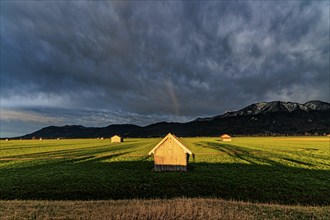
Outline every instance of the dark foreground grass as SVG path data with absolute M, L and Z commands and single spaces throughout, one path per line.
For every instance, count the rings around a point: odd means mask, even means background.
M 197 198 L 193 199 L 183 198 L 170 199 L 136 200 L 128 200 L 86 201 L 23 201 L 19 200 L 9 201 L 0 201 L 0 219 L 96 219 L 190 219 L 227 219 L 225 220 L 237 219 L 330 219 L 330 206 L 317 207 L 309 206 L 291 206 L 268 204 L 257 204 L 244 202 L 228 201 L 217 199 L 207 199 Z
M 90 140 L 43 141 L 7 143 L 1 146 L 0 169 L 0 199 L 5 200 L 21 199 L 26 200 L 92 200 L 123 199 L 166 199 L 178 197 L 187 197 L 191 198 L 208 197 L 242 201 L 285 204 L 320 205 L 330 205 L 330 166 L 328 142 L 309 141 L 303 140 L 299 142 L 288 140 L 281 141 L 266 139 L 238 139 L 231 143 L 221 143 L 214 138 L 183 139 L 188 147 L 196 154 L 195 161 L 190 161 L 189 172 L 168 172 L 160 173 L 152 172 L 153 164 L 152 158 L 145 157 L 147 153 L 160 139 L 140 139 L 128 140 L 122 144 L 110 144 L 105 142 Z
M 151 172 L 153 165 L 153 161 L 133 161 L 105 163 L 98 160 L 90 160 L 81 162 L 77 159 L 72 160 L 45 161 L 33 166 L 6 169 L 5 177 L 3 172 L 1 178 L 1 199 L 37 199 L 70 200 L 121 199 L 144 198 L 168 198 L 185 196 L 186 197 L 212 197 L 259 202 L 273 202 L 285 204 L 313 204 L 318 205 L 330 204 L 330 172 L 322 170 L 313 170 L 275 166 L 239 164 L 201 163 L 195 163 L 190 166 L 190 172 L 162 173 Z

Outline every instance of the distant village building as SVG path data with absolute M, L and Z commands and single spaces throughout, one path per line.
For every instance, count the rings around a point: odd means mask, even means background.
M 9 139 L 6 139 L 4 140 L 9 141 Z
M 191 151 L 182 144 L 177 137 L 169 133 L 166 137 L 161 140 L 148 154 L 149 155 L 154 154 L 154 171 L 187 171 L 187 167 L 189 159 L 189 156 L 193 155 Z
M 123 142 L 123 138 L 117 135 L 113 135 L 115 136 L 111 137 L 111 143 L 118 143 Z
M 40 136 L 39 140 L 43 140 L 42 136 L 41 138 Z
M 221 141 L 231 142 L 232 141 L 231 136 L 228 135 L 228 134 L 224 134 L 220 136 Z

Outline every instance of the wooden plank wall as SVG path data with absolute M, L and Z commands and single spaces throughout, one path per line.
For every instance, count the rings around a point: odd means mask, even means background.
M 123 138 L 115 136 L 116 137 L 112 137 L 111 139 L 111 143 L 119 143 L 123 141 Z
M 155 150 L 154 157 L 154 161 L 155 165 L 175 165 L 186 166 L 187 164 L 187 158 L 186 154 L 182 148 L 183 147 L 178 146 L 176 142 L 175 143 L 173 139 L 167 139 L 160 147 Z
M 156 165 L 155 163 L 154 170 L 155 171 L 187 171 L 187 166 L 173 165 Z

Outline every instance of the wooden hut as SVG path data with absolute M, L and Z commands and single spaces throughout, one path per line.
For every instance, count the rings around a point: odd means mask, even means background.
M 187 148 L 179 141 L 177 137 L 169 133 L 166 137 L 161 140 L 148 154 L 149 155 L 154 154 L 154 170 L 157 171 L 187 171 L 187 166 L 190 154 L 191 156 L 192 152 Z
M 123 138 L 117 135 L 113 135 L 115 136 L 111 137 L 111 143 L 118 143 L 123 142 Z
M 221 140 L 221 141 L 225 141 L 230 142 L 232 141 L 231 136 L 227 135 L 228 134 L 224 134 L 220 136 Z

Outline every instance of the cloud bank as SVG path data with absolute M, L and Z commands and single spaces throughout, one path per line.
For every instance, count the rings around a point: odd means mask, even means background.
M 304 102 L 316 99 L 324 101 L 330 101 L 329 81 L 329 50 L 330 44 L 329 1 L 302 1 L 280 2 L 271 1 L 225 2 L 218 1 L 202 2 L 172 1 L 168 2 L 112 1 L 89 2 L 85 1 L 71 2 L 39 1 L 15 2 L 1 2 L 1 107 L 14 111 L 27 110 L 37 112 L 42 110 L 49 117 L 61 117 L 66 125 L 81 121 L 85 126 L 104 125 L 108 123 L 135 123 L 143 125 L 161 120 L 172 121 L 187 121 L 199 116 L 207 116 L 220 114 L 227 110 L 235 110 L 253 102 L 274 100 Z

